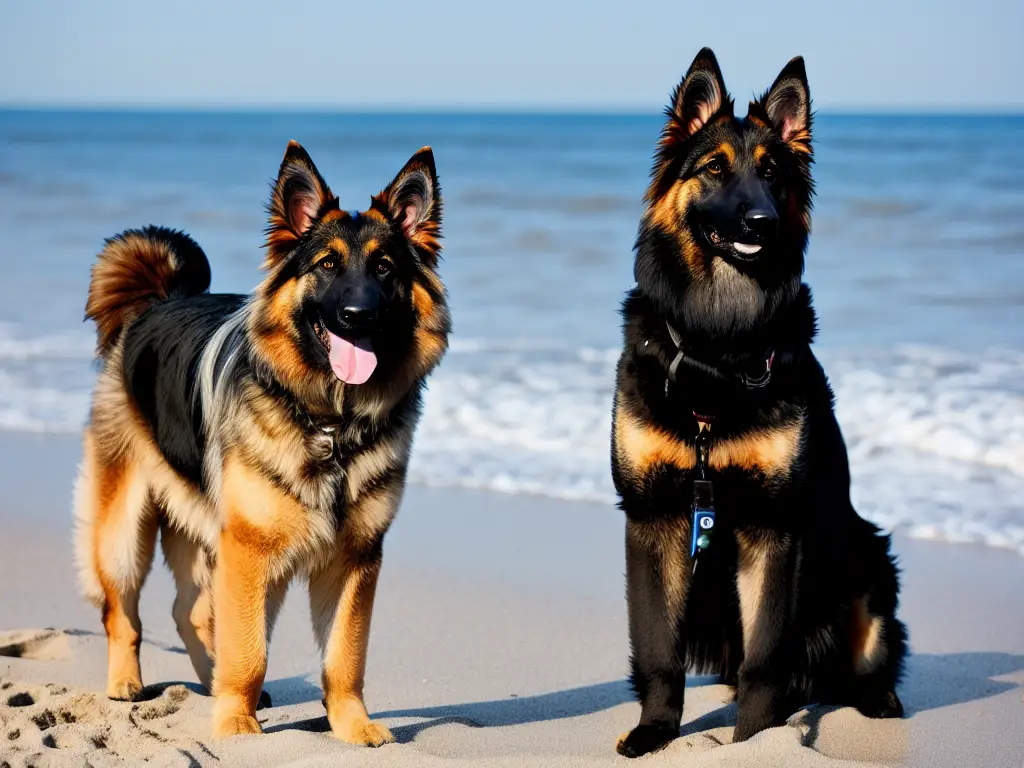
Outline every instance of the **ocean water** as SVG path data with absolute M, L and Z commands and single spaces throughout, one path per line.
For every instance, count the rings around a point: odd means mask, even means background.
M 0 112 L 0 429 L 24 432 L 78 432 L 85 418 L 92 379 L 92 328 L 81 323 L 89 269 L 104 237 L 128 227 L 157 223 L 188 229 L 211 256 L 214 290 L 248 292 L 258 280 L 264 200 L 288 138 L 301 140 L 346 208 L 362 207 L 423 143 L 434 145 L 446 205 L 444 273 L 456 322 L 451 353 L 431 380 L 411 473 L 415 482 L 576 499 L 613 500 L 608 458 L 613 371 L 619 344 L 618 303 L 632 283 L 632 244 L 660 116 L 391 115 Z M 851 459 L 855 501 L 864 516 L 919 537 L 1024 549 L 1024 117 L 890 117 L 822 115 L 816 124 L 818 194 L 806 277 L 814 292 L 821 330 L 816 349 L 832 379 Z

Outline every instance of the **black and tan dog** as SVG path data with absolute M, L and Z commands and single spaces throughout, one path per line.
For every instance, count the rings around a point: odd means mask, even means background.
M 706 48 L 698 56 L 673 96 L 656 156 L 636 245 L 636 286 L 624 302 L 624 349 L 618 366 L 612 448 L 613 477 L 627 518 L 627 573 L 633 685 L 643 708 L 639 725 L 619 740 L 618 752 L 633 757 L 662 747 L 679 734 L 686 670 L 718 674 L 737 689 L 737 742 L 778 724 L 807 702 L 850 704 L 870 717 L 899 717 L 903 710 L 895 692 L 906 650 L 906 630 L 896 618 L 898 578 L 886 535 L 858 516 L 850 502 L 848 457 L 833 410 L 833 391 L 809 347 L 816 330 L 809 289 L 801 283 L 813 190 L 810 97 L 802 59 L 793 59 L 743 119 L 736 118 L 714 54 Z
M 437 273 L 442 202 L 431 150 L 419 150 L 365 212 L 345 213 L 304 150 L 290 143 L 270 200 L 265 278 L 251 296 L 206 294 L 211 274 L 204 252 L 186 235 L 158 227 L 122 233 L 108 241 L 93 270 L 86 312 L 96 323 L 101 366 L 84 441 L 84 458 L 76 487 L 77 557 L 85 593 L 101 608 L 108 639 L 108 696 L 129 701 L 141 693 L 139 593 L 152 561 L 157 535 L 178 586 L 173 616 L 200 681 L 215 693 L 213 730 L 216 737 L 261 731 L 254 715 L 264 679 L 268 636 L 290 579 L 307 577 L 315 635 L 323 653 L 324 700 L 333 733 L 355 744 L 378 745 L 393 740 L 387 728 L 370 721 L 362 699 L 370 620 L 384 537 L 400 503 L 425 378 L 445 353 L 450 324 L 444 288 Z

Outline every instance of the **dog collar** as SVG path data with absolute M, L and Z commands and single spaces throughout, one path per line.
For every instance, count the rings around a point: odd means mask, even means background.
M 666 326 L 673 344 L 676 348 L 677 352 L 669 367 L 665 388 L 667 395 L 669 382 L 675 383 L 680 365 L 685 363 L 711 376 L 722 379 L 736 378 L 748 389 L 759 389 L 767 386 L 771 379 L 775 353 L 774 349 L 769 349 L 764 359 L 764 371 L 752 377 L 742 370 L 730 375 L 725 374 L 715 367 L 685 354 L 682 347 L 683 338 L 679 331 L 666 319 Z

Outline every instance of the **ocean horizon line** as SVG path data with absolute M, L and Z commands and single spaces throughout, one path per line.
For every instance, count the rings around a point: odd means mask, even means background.
M 626 118 L 660 116 L 665 105 L 644 106 L 640 105 L 519 105 L 515 104 L 439 105 L 330 105 L 132 104 L 110 103 L 85 104 L 73 103 L 25 103 L 0 101 L 0 114 L 36 114 L 155 115 L 166 114 L 189 115 L 272 115 L 367 116 L 487 117 L 491 116 L 544 117 L 622 117 Z M 964 119 L 987 118 L 1024 118 L 1024 106 L 955 109 L 937 106 L 933 108 L 829 107 L 815 109 L 815 116 L 819 118 L 913 119 L 918 118 Z

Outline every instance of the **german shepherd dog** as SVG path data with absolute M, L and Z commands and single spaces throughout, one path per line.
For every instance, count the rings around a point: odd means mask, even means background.
M 661 748 L 680 733 L 686 670 L 718 674 L 737 690 L 736 742 L 783 722 L 792 712 L 811 702 L 853 705 L 869 717 L 898 717 L 903 709 L 895 693 L 906 651 L 906 631 L 896 617 L 898 576 L 886 535 L 857 515 L 851 503 L 847 453 L 833 410 L 833 392 L 810 348 L 816 325 L 809 289 L 801 283 L 812 199 L 811 102 L 803 60 L 793 59 L 743 119 L 736 118 L 713 51 L 703 49 L 673 94 L 655 159 L 635 248 L 635 285 L 623 304 L 624 348 L 618 365 L 612 440 L 612 475 L 627 519 L 626 544 L 632 682 L 642 708 L 640 723 L 617 743 L 619 753 L 634 757 Z
M 393 740 L 387 728 L 369 720 L 362 697 L 371 613 L 382 555 L 382 541 L 402 497 L 424 380 L 446 352 L 450 323 L 445 290 L 438 274 L 442 202 L 432 152 L 422 148 L 363 212 L 344 212 L 302 146 L 289 143 L 269 203 L 264 279 L 251 296 L 208 294 L 210 267 L 200 246 L 183 233 L 155 227 L 128 231 L 108 240 L 93 270 L 85 315 L 97 324 L 100 371 L 94 392 L 75 498 L 76 554 L 84 592 L 100 608 L 108 639 L 108 697 L 131 701 L 141 694 L 139 594 L 153 558 L 157 534 L 178 589 L 172 615 L 199 679 L 214 695 L 213 732 L 216 737 L 261 732 L 255 714 L 265 673 L 267 641 L 290 579 L 307 577 L 314 631 L 323 655 L 324 702 L 332 732 L 346 742 L 375 746 Z

